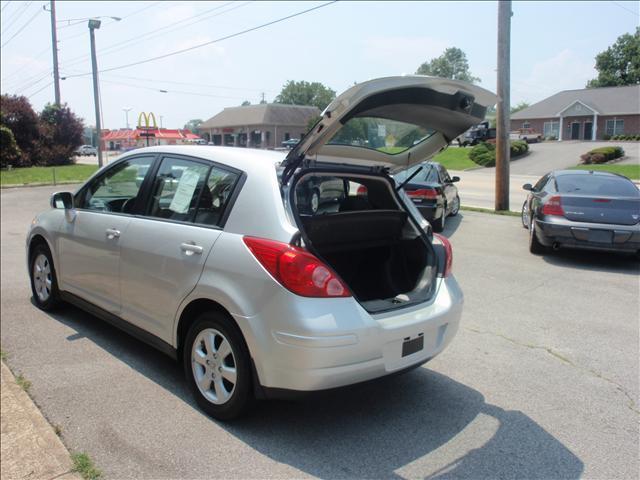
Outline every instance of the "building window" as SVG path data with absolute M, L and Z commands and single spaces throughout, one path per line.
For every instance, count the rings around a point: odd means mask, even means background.
M 522 127 L 520 128 L 524 129 L 528 129 L 532 128 L 530 126 L 530 122 L 526 121 L 522 123 Z
M 557 121 L 553 121 L 549 122 L 544 122 L 543 127 L 543 135 L 545 138 L 554 137 L 557 139 L 559 138 L 559 122 Z
M 611 136 L 618 135 L 622 135 L 624 132 L 624 120 L 620 119 L 613 119 L 611 120 L 606 120 L 605 133 Z
M 284 141 L 288 141 L 290 138 L 290 132 L 289 134 L 288 132 L 284 134 Z

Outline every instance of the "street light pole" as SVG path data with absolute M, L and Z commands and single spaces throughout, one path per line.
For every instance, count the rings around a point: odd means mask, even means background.
M 509 182 L 510 142 L 509 138 L 510 124 L 510 50 L 511 0 L 499 0 L 498 5 L 498 28 L 497 51 L 497 92 L 498 98 L 496 114 L 496 165 L 495 188 L 495 210 L 509 210 Z
M 60 105 L 61 100 L 60 97 L 60 83 L 58 61 L 57 36 L 56 18 L 55 7 L 55 1 L 51 0 L 50 3 L 51 30 L 52 40 L 53 64 L 54 85 L 55 101 L 55 105 Z
M 128 116 L 129 111 L 133 109 L 131 108 L 125 108 L 121 109 L 125 112 L 126 124 L 126 129 L 129 129 L 129 125 Z
M 98 74 L 95 43 L 95 29 L 99 29 L 101 24 L 100 20 L 90 19 L 88 23 L 90 34 L 91 58 L 92 66 L 94 97 L 96 123 L 98 164 L 100 168 L 103 166 L 101 136 L 101 122 L 99 97 Z

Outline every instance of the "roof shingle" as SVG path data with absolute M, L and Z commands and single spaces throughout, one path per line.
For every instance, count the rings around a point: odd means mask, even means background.
M 224 110 L 201 124 L 199 129 L 231 127 L 237 127 L 261 125 L 277 125 L 306 126 L 310 118 L 320 115 L 319 109 L 313 106 L 305 106 L 281 104 L 260 104 L 254 105 L 224 108 Z

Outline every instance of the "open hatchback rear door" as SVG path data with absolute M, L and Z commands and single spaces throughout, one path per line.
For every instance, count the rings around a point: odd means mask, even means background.
M 297 168 L 305 161 L 311 161 L 388 168 L 390 173 L 399 171 L 429 158 L 441 150 L 460 134 L 483 120 L 487 109 L 496 103 L 496 96 L 485 89 L 460 81 L 424 76 L 399 76 L 375 79 L 355 85 L 336 98 L 323 112 L 320 120 L 311 130 L 289 153 L 284 163 L 283 185 L 287 183 Z

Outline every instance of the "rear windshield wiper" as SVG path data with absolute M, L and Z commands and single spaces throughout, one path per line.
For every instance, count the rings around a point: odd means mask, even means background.
M 423 170 L 423 166 L 421 166 L 413 172 L 409 177 L 396 188 L 396 191 L 399 191 L 416 176 L 419 172 Z

